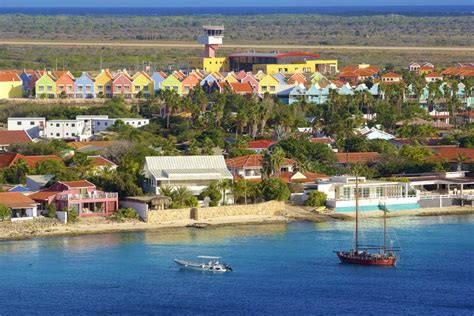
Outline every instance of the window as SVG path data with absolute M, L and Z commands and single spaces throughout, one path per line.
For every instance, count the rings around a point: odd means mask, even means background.
M 276 87 L 274 86 L 270 86 L 270 91 L 274 92 L 275 90 L 276 92 Z
M 34 121 L 30 121 L 30 125 L 32 126 L 36 124 L 35 123 Z
M 17 124 L 18 125 L 20 125 L 18 126 L 22 125 L 22 122 L 18 121 Z
M 97 126 L 100 126 L 100 122 L 97 122 Z
M 178 92 L 178 86 L 173 86 L 173 90 L 177 92 Z
M 39 92 L 43 92 L 44 90 L 44 86 L 40 85 L 38 88 Z
M 69 123 L 64 124 L 67 126 L 69 126 Z
M 66 133 L 66 136 L 69 136 L 69 133 Z
M 262 91 L 265 92 L 267 91 L 267 86 L 262 86 Z
M 75 123 L 72 123 L 71 126 L 74 127 L 75 127 Z
M 98 85 L 98 87 L 97 87 L 99 91 L 103 91 L 103 85 Z
M 379 197 L 383 197 L 383 187 L 377 187 L 376 190 L 376 196 Z
M 56 123 L 56 127 L 60 127 L 60 124 L 58 123 Z
M 52 91 L 52 86 L 47 86 L 47 91 L 50 92 Z
M 104 122 L 104 125 L 107 126 L 108 126 L 108 122 Z
M 58 87 L 60 92 L 61 90 L 61 92 L 64 91 L 64 86 L 63 85 L 59 85 Z
M 86 92 L 91 92 L 91 85 L 86 85 Z
M 59 137 L 60 137 L 60 133 L 56 133 L 56 136 Z
M 109 85 L 107 85 L 106 88 L 107 91 L 110 91 L 111 90 L 111 86 Z
M 140 90 L 141 87 L 138 85 L 139 86 L 135 86 L 135 90 Z
M 122 88 L 122 86 L 120 85 L 116 85 L 115 88 L 117 90 L 121 90 Z
M 149 91 L 149 90 L 148 86 L 144 86 L 144 91 Z
M 76 134 L 75 133 L 71 133 L 71 136 L 76 136 Z
M 130 92 L 130 86 L 128 85 L 124 85 L 124 90 L 128 92 L 129 90 Z
M 351 196 L 351 188 L 347 187 L 343 188 L 343 198 L 345 199 L 349 199 Z
M 78 85 L 77 88 L 78 91 L 81 92 L 83 91 L 83 85 Z

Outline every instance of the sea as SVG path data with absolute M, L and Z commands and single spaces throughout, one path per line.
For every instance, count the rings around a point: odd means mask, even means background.
M 341 264 L 333 251 L 350 246 L 353 235 L 354 222 L 300 223 L 221 227 L 205 229 L 188 228 L 153 231 L 104 234 L 0 242 L 0 315 L 102 315 L 106 314 L 129 315 L 197 315 L 201 314 L 246 315 L 474 315 L 474 215 L 459 216 L 391 218 L 389 239 L 402 247 L 399 264 L 395 267 L 370 267 Z M 234 270 L 228 273 L 215 273 L 181 270 L 172 259 L 193 259 L 199 255 L 221 256 Z M 381 219 L 361 223 L 365 238 L 378 242 L 381 236 Z
M 216 6 L 210 7 L 124 7 L 105 8 L 97 7 L 92 8 L 82 7 L 38 7 L 34 8 L 30 7 L 0 7 L 0 14 L 50 15 L 111 15 L 134 16 L 165 16 L 188 15 L 255 15 L 278 14 L 316 14 L 349 16 L 370 15 L 380 15 L 395 14 L 411 16 L 469 16 L 474 14 L 474 4 L 470 5 L 395 6 L 372 5 L 364 6 L 291 6 L 287 7 L 281 6 L 230 7 L 232 6 L 220 7 Z

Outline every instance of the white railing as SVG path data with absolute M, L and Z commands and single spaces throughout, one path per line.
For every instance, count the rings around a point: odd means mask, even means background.
M 65 200 L 69 201 L 73 200 L 98 199 L 106 199 L 117 198 L 119 194 L 115 193 L 99 193 L 95 194 L 60 194 L 56 196 L 57 200 Z
M 389 200 L 407 198 L 413 198 L 417 197 L 416 193 L 415 195 L 407 195 L 387 196 L 376 196 L 364 197 L 360 197 L 359 200 L 371 201 L 374 200 Z M 350 197 L 352 198 L 343 198 L 333 199 L 329 198 L 326 200 L 343 201 L 355 201 L 355 197 Z

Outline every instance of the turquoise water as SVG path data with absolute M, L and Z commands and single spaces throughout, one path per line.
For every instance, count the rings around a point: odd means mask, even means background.
M 474 314 L 474 268 L 474 216 L 447 216 L 443 217 L 410 217 L 390 219 L 403 249 L 401 260 L 396 268 L 366 267 L 340 264 L 333 251 L 351 242 L 353 222 L 335 222 L 318 224 L 304 223 L 216 228 L 204 230 L 186 229 L 152 232 L 125 233 L 0 242 L 0 315 L 39 314 L 53 315 L 100 314 L 252 314 L 395 314 L 413 315 L 426 314 L 470 315 Z M 198 255 L 221 255 L 234 267 L 234 273 L 215 274 L 180 270 L 171 260 L 175 258 L 190 259 Z M 372 220 L 370 224 L 363 222 L 366 239 L 372 240 L 379 239 L 379 220 Z
M 420 208 L 420 205 L 417 203 L 408 203 L 404 204 L 395 204 L 387 205 L 386 208 L 390 211 L 394 212 L 395 211 L 401 211 L 414 210 Z M 376 205 L 371 205 L 367 206 L 360 206 L 360 210 L 363 211 L 380 211 L 382 210 L 382 206 Z M 336 208 L 336 212 L 340 213 L 349 212 L 355 212 L 355 206 L 353 207 L 338 207 Z

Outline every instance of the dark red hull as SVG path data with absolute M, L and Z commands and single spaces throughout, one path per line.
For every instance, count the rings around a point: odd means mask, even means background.
M 365 265 L 384 266 L 396 266 L 397 256 L 382 256 L 372 255 L 366 256 L 368 255 L 359 255 L 354 252 L 336 252 L 341 262 L 351 264 Z

